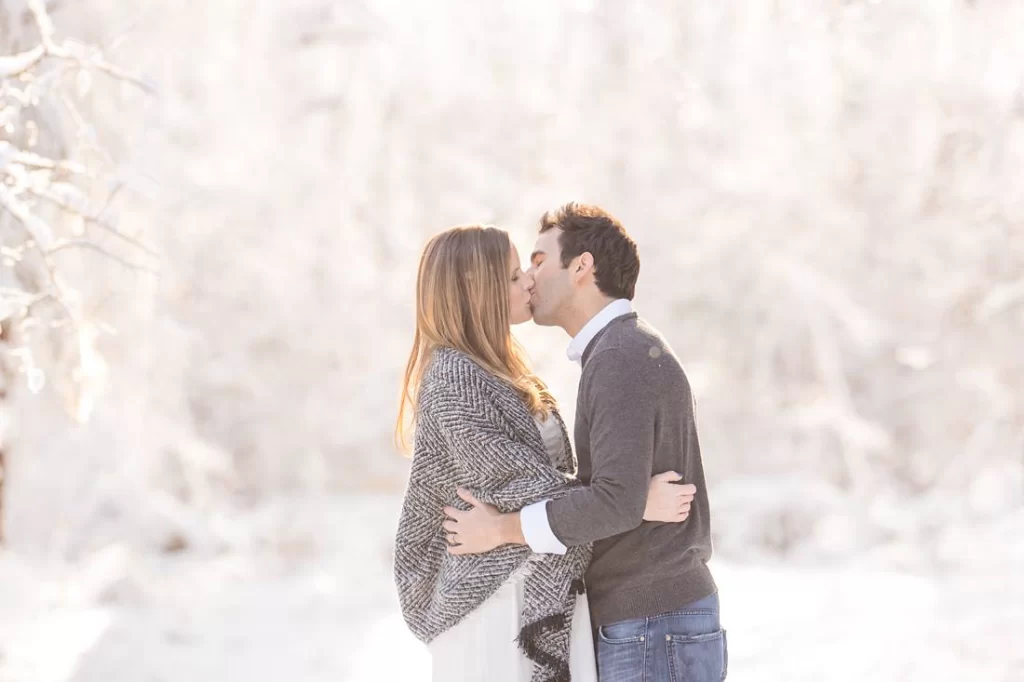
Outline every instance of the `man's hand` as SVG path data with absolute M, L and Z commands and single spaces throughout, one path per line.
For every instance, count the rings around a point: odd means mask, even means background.
M 492 505 L 479 501 L 467 491 L 460 488 L 457 492 L 458 496 L 473 507 L 470 511 L 462 511 L 446 505 L 443 510 L 448 519 L 442 524 L 445 530 L 449 553 L 456 555 L 463 555 L 484 553 L 504 544 L 511 543 L 525 544 L 521 531 L 518 513 L 504 514 Z
M 688 518 L 692 502 L 697 488 L 692 484 L 679 484 L 674 482 L 682 479 L 678 473 L 670 471 L 653 476 L 649 485 L 647 501 L 643 517 L 644 521 L 673 522 L 682 522 Z

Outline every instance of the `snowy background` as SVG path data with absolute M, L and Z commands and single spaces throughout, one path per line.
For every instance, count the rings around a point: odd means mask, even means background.
M 714 520 L 715 560 L 730 648 L 730 680 L 1024 681 L 1024 152 L 1024 3 L 1005 1 L 605 1 L 482 3 L 465 0 L 49 1 L 56 37 L 101 47 L 106 58 L 153 90 L 71 61 L 32 121 L 8 116 L 17 78 L 4 78 L 0 144 L 42 138 L 37 148 L 102 167 L 122 186 L 108 206 L 120 229 L 147 247 L 106 239 L 104 249 L 143 268 L 130 268 L 94 249 L 67 249 L 54 257 L 75 327 L 48 325 L 45 305 L 21 311 L 23 230 L 0 207 L 0 451 L 3 467 L 0 560 L 0 682 L 287 681 L 428 680 L 424 651 L 403 627 L 390 579 L 391 544 L 408 463 L 390 444 L 400 374 L 411 340 L 413 282 L 419 250 L 429 235 L 456 223 L 500 224 L 528 252 L 540 213 L 571 199 L 598 203 L 618 216 L 640 244 L 643 266 L 635 306 L 670 339 L 694 386 Z M 563 357 L 567 338 L 558 330 L 523 327 L 516 332 L 571 417 L 578 371 Z M 1 0 L 0 57 L 30 51 L 41 39 L 25 0 Z M 60 234 L 85 230 L 66 209 L 44 215 Z

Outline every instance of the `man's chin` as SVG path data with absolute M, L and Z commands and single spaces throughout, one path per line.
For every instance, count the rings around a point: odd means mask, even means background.
M 532 320 L 536 325 L 541 326 L 552 326 L 553 324 L 550 320 L 543 315 L 543 313 L 539 314 L 535 309 L 532 315 Z

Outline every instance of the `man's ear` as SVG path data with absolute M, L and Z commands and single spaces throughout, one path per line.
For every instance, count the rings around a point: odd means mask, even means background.
M 574 281 L 578 283 L 588 274 L 594 272 L 594 262 L 593 255 L 589 252 L 584 252 L 577 258 L 572 266 L 572 276 Z

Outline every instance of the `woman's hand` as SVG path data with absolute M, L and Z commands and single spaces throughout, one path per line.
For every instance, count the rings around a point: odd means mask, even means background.
M 689 515 L 691 506 L 696 490 L 695 484 L 677 484 L 681 477 L 678 473 L 670 471 L 653 476 L 650 481 L 646 506 L 643 516 L 644 521 L 652 521 L 674 523 L 685 521 Z

